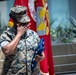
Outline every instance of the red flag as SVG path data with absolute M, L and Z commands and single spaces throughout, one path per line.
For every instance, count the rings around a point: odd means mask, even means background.
M 47 0 L 37 0 L 37 10 L 36 8 L 37 12 L 37 31 L 40 37 L 43 38 L 44 38 L 45 42 L 45 48 L 44 52 L 46 57 L 45 58 L 44 60 L 40 62 L 40 68 L 43 73 L 48 73 L 48 71 L 50 75 L 54 75 L 54 67 L 52 53 L 52 48 L 51 43 L 50 39 L 51 41 L 50 36 L 50 26 L 48 25 L 50 25 L 48 11 L 48 7 Z
M 43 72 L 43 75 L 47 75 L 46 74 L 49 73 L 48 75 L 54 75 L 54 67 L 52 53 L 52 48 L 50 40 L 50 31 L 49 20 L 48 9 L 47 0 L 15 0 L 14 6 L 15 5 L 23 5 L 27 7 L 28 14 L 31 20 L 30 23 L 31 21 L 31 26 L 30 26 L 32 30 L 37 31 L 38 35 L 39 33 L 40 38 L 44 38 L 45 42 L 45 50 L 44 51 L 45 55 L 45 59 L 44 60 L 40 62 L 40 70 L 42 74 Z M 11 19 L 10 20 L 11 22 Z
M 36 14 L 35 14 L 35 7 L 34 7 L 35 5 L 34 4 L 35 4 L 35 0 L 15 0 L 14 5 L 22 5 L 27 7 L 28 14 L 31 20 L 30 22 L 32 26 L 30 26 L 30 29 L 34 30 L 34 31 L 36 31 Z M 11 20 L 11 17 L 8 23 L 8 26 L 13 26 L 13 23 L 12 23 L 13 21 Z M 31 4 L 34 6 L 31 8 Z M 30 2 L 33 2 L 33 3 L 30 3 Z M 28 3 L 29 2 L 29 3 Z M 30 13 L 31 12 L 31 13 Z

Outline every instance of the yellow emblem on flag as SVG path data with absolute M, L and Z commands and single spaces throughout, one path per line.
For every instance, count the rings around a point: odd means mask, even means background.
M 50 34 L 49 33 L 49 27 L 46 27 L 46 35 Z
M 40 19 L 44 18 L 45 16 L 46 11 L 46 7 L 45 6 L 40 10 L 39 15 L 40 15 Z
M 38 27 L 37 30 L 37 31 L 44 30 L 45 30 L 46 26 L 46 22 L 41 22 Z
M 47 15 L 45 15 L 48 22 L 48 26 L 50 23 L 49 13 L 47 9 L 46 14 Z

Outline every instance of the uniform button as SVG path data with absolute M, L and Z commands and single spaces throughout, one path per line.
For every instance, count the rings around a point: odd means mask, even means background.
M 37 54 L 37 51 L 36 52 Z
M 35 60 L 34 58 L 33 61 Z
M 32 66 L 34 66 L 33 63 Z

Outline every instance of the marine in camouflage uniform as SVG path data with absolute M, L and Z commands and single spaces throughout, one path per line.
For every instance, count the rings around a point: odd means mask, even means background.
M 5 57 L 5 60 L 3 66 L 3 70 L 2 75 L 33 75 L 37 75 L 39 73 L 39 69 L 40 68 L 36 67 L 34 72 L 32 73 L 34 74 L 32 74 L 31 69 L 31 62 L 33 58 L 34 52 L 37 47 L 40 40 L 40 39 L 37 34 L 38 33 L 36 33 L 33 31 L 29 29 L 26 31 L 26 32 L 21 38 L 18 45 L 17 46 L 16 50 L 15 50 L 14 54 L 10 55 Z M 12 28 L 6 31 L 1 35 L 0 42 L 1 47 L 10 42 L 11 42 L 12 39 L 14 39 L 16 31 L 13 26 Z
M 3 64 L 3 68 L 2 75 L 37 75 L 39 72 L 39 68 L 37 67 L 35 67 L 33 74 L 31 70 L 32 60 L 35 60 L 35 58 L 33 58 L 35 50 L 38 46 L 38 44 L 40 41 L 40 39 L 36 32 L 32 31 L 34 30 L 27 29 L 25 32 L 23 31 L 24 34 L 22 35 L 21 33 L 20 39 L 17 44 L 17 46 L 13 53 L 7 56 L 5 54 L 5 60 Z M 10 17 L 12 17 L 15 22 L 17 22 L 26 23 L 30 21 L 30 20 L 26 12 L 26 8 L 23 6 L 14 6 L 11 10 Z M 14 27 L 13 27 L 9 29 L 5 31 L 4 31 L 0 38 L 0 47 L 2 48 L 10 43 L 15 37 L 17 33 L 17 29 Z M 26 26 L 22 26 L 24 30 L 24 28 Z

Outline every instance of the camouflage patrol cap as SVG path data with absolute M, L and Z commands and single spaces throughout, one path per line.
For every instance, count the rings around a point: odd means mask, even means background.
M 27 7 L 19 5 L 15 5 L 17 6 L 13 6 L 11 9 L 11 14 L 18 22 L 25 23 L 29 22 L 30 20 L 29 16 L 27 14 Z

